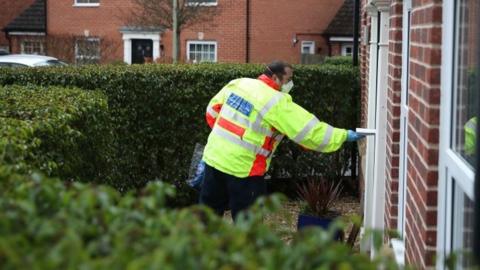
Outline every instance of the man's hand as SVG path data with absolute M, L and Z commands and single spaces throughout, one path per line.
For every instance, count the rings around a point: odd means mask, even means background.
M 348 130 L 347 133 L 347 141 L 350 142 L 354 142 L 365 137 L 365 135 L 363 135 L 359 134 L 352 130 Z

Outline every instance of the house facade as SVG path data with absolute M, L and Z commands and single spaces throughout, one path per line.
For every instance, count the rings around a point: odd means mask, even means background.
M 0 18 L 0 29 L 3 29 L 14 19 L 23 11 L 31 5 L 35 0 L 19 0 L 15 1 L 5 0 L 0 0 L 0 5 L 2 8 L 2 12 Z M 0 50 L 2 51 L 9 52 L 10 50 L 9 41 L 7 35 L 3 31 L 0 35 Z
M 394 248 L 398 262 L 412 264 L 421 269 L 446 269 L 445 260 L 453 254 L 457 255 L 457 269 L 466 269 L 473 264 L 467 253 L 472 252 L 474 187 L 476 153 L 473 149 L 475 145 L 476 116 L 478 112 L 478 87 L 475 83 L 479 68 L 480 44 L 480 2 L 473 0 L 361 0 L 361 41 L 360 51 L 361 69 L 362 127 L 376 129 L 376 135 L 368 138 L 361 147 L 361 170 L 364 186 L 363 200 L 364 214 L 364 228 L 373 228 L 385 231 L 394 230 L 399 234 L 393 237 L 385 233 L 385 240 Z M 375 255 L 372 246 L 368 241 L 361 248 Z
M 353 56 L 353 31 L 354 27 L 353 23 L 354 7 L 354 0 L 345 0 L 343 4 L 332 21 L 324 32 L 324 36 L 325 36 L 328 42 L 329 46 L 329 56 Z
M 272 2 L 256 0 L 197 0 L 208 8 L 218 10 L 217 14 L 208 22 L 199 23 L 182 30 L 180 38 L 180 59 L 185 62 L 197 62 L 208 61 L 219 62 L 262 63 L 277 59 L 281 59 L 294 63 L 301 63 L 302 53 L 321 56 L 330 56 L 329 41 L 324 32 L 343 4 L 343 1 L 333 0 L 318 1 L 314 0 L 306 0 L 296 1 L 295 5 L 285 0 Z M 141 63 L 148 61 L 170 62 L 172 53 L 172 33 L 170 29 L 150 27 L 129 27 L 125 16 L 134 6 L 132 0 L 36 0 L 45 1 L 47 42 L 56 46 L 46 45 L 48 52 L 42 52 L 73 62 L 91 61 L 102 62 L 123 61 L 129 63 Z M 20 52 L 21 41 L 13 40 L 12 52 Z

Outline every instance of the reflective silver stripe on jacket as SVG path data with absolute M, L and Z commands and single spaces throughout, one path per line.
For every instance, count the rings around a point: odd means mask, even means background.
M 266 150 L 251 143 L 244 141 L 239 137 L 221 128 L 222 127 L 215 126 L 212 131 L 215 134 L 223 138 L 232 143 L 240 146 L 256 154 L 258 154 L 267 157 L 270 155 L 270 151 Z
M 225 116 L 237 123 L 247 127 L 252 130 L 265 136 L 272 136 L 273 132 L 272 131 L 268 129 L 250 122 L 249 120 L 241 116 L 240 113 L 233 109 L 229 106 L 228 105 L 224 105 L 222 106 L 221 115 Z
M 283 140 L 284 136 L 283 134 L 279 133 L 276 134 L 278 135 L 274 135 L 274 140 L 278 142 L 279 143 Z
M 255 124 L 256 126 L 260 126 L 261 122 L 262 122 L 264 117 L 270 109 L 280 101 L 284 96 L 283 94 L 279 92 L 280 93 L 275 93 L 274 97 L 270 99 L 267 103 L 259 112 L 256 119 Z
M 301 143 L 306 136 L 320 121 L 315 117 L 312 117 L 314 118 L 307 123 L 307 124 L 293 139 L 296 143 L 301 144 Z
M 334 128 L 332 126 L 328 125 L 327 124 L 327 129 L 324 135 L 323 140 L 319 147 L 315 150 L 318 151 L 322 151 L 329 143 L 333 133 Z
M 207 109 L 207 113 L 211 115 L 212 117 L 217 118 L 218 114 L 212 107 L 208 106 Z

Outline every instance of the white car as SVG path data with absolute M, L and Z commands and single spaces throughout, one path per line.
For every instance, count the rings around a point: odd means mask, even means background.
M 5 67 L 15 68 L 18 67 L 30 67 L 51 66 L 64 66 L 67 64 L 53 57 L 39 55 L 19 54 L 12 54 L 10 55 L 6 55 L 0 56 L 0 68 Z

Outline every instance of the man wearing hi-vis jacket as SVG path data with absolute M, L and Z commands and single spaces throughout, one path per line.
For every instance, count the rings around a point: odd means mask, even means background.
M 232 80 L 212 98 L 208 105 L 206 114 L 207 122 L 212 129 L 202 157 L 206 164 L 204 179 L 200 193 L 200 202 L 214 209 L 217 214 L 222 215 L 228 206 L 232 211 L 232 215 L 235 219 L 239 211 L 246 209 L 261 195 L 265 194 L 266 188 L 264 175 L 268 170 L 273 153 L 284 136 L 299 144 L 305 148 L 321 152 L 332 152 L 338 150 L 345 141 L 355 141 L 364 137 L 351 130 L 339 129 L 320 121 L 312 114 L 300 106 L 293 102 L 289 92 L 293 86 L 292 78 L 293 72 L 292 65 L 279 61 L 275 61 L 267 66 L 263 74 L 256 79 L 244 78 Z

